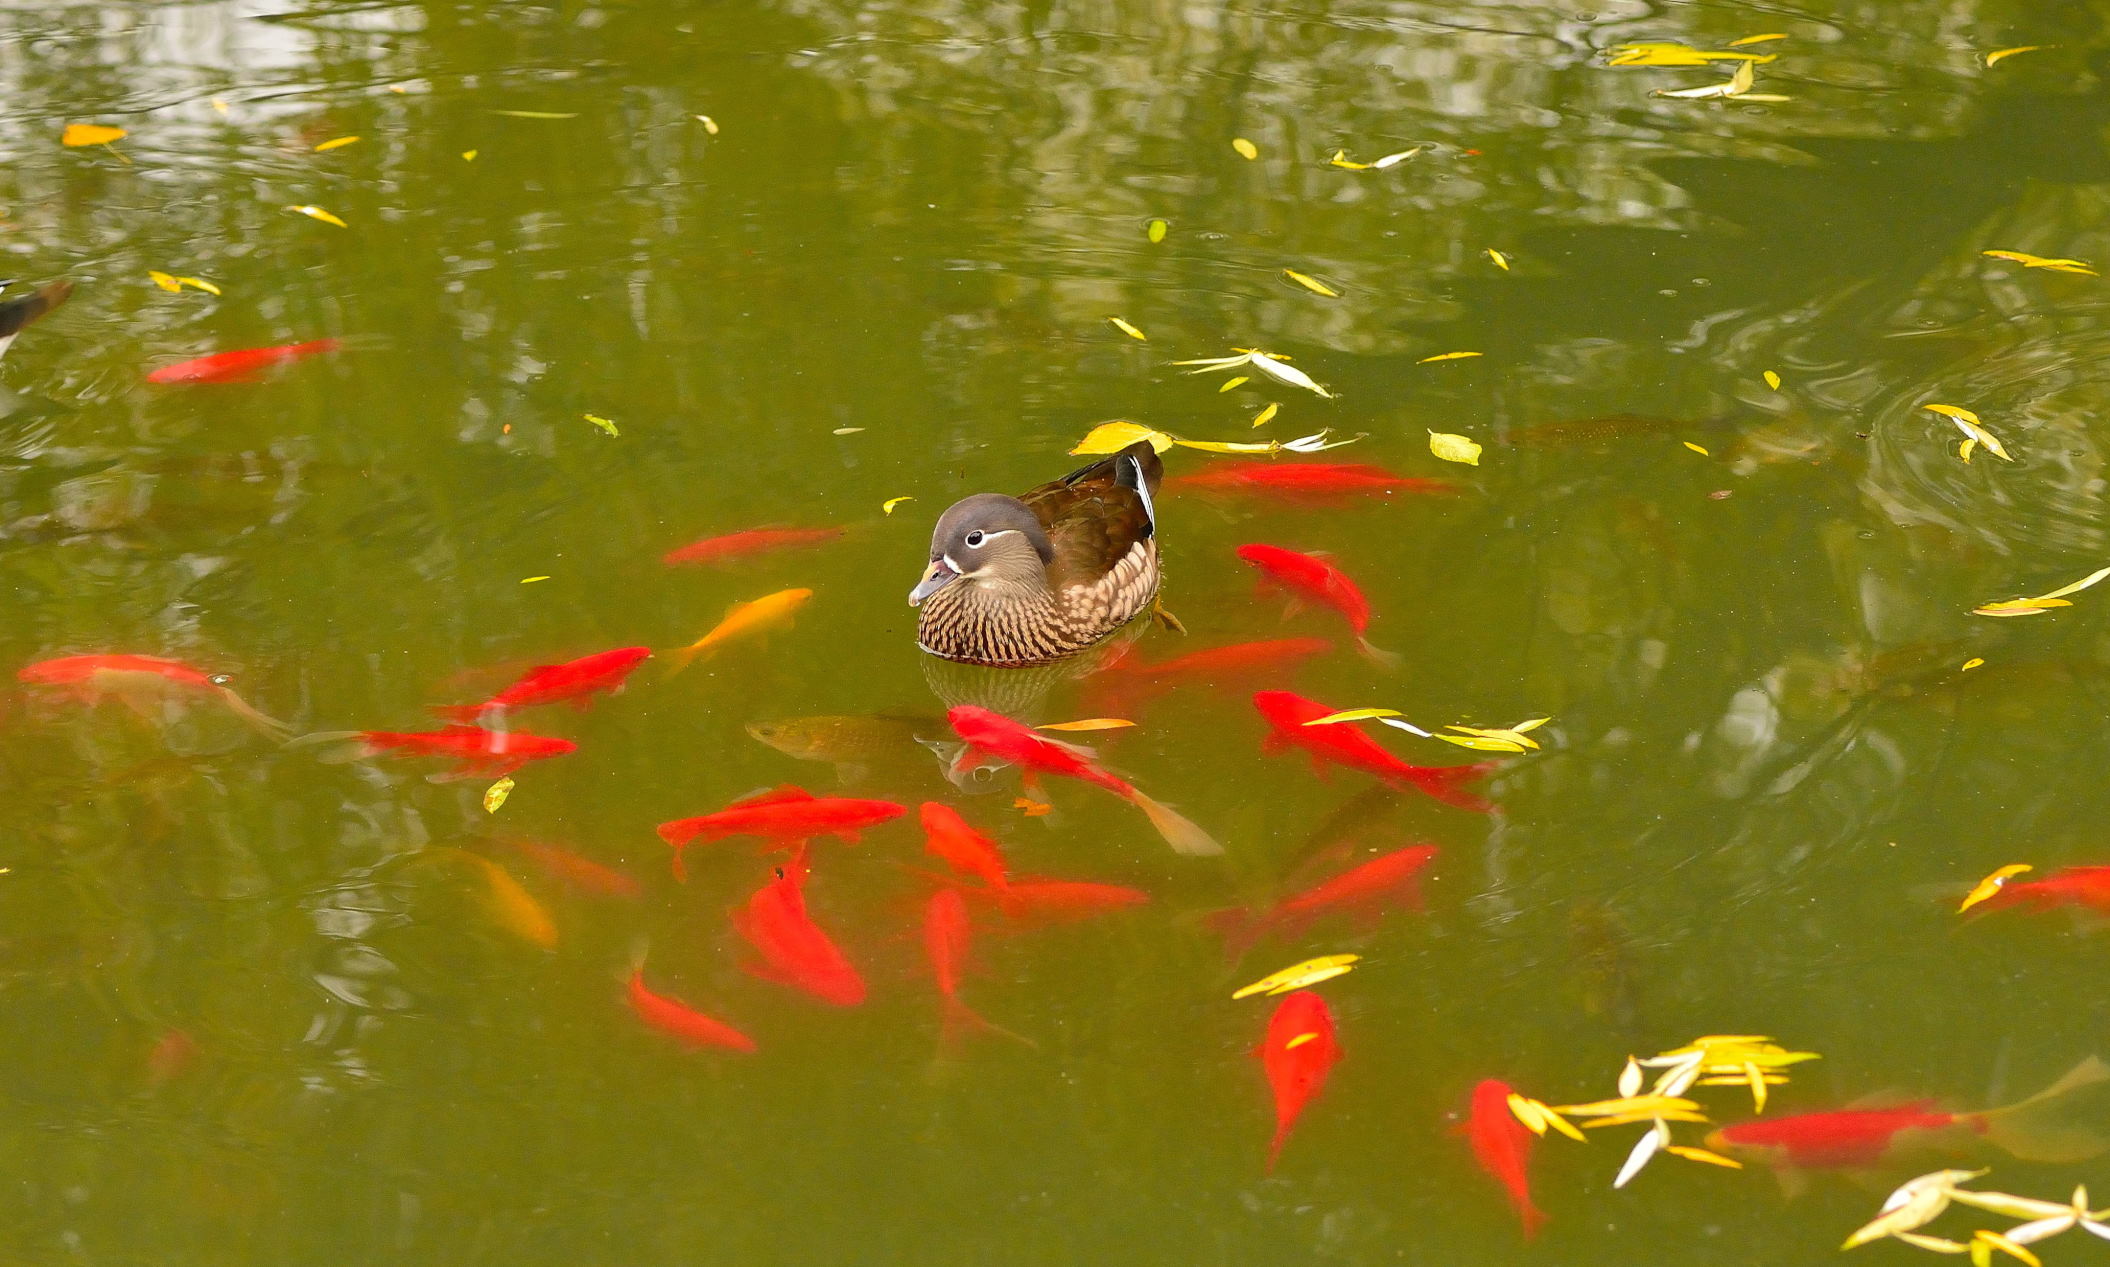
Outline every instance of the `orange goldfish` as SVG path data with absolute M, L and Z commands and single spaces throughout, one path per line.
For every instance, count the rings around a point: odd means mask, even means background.
M 734 604 L 720 622 L 692 644 L 669 652 L 674 668 L 668 673 L 670 677 L 684 669 L 696 658 L 709 656 L 727 644 L 790 623 L 795 613 L 814 593 L 809 588 L 788 588 L 748 602 Z
M 924 802 L 920 808 L 921 823 L 926 834 L 926 852 L 939 858 L 960 875 L 979 878 L 993 890 L 1001 891 L 1008 887 L 1007 868 L 994 840 L 973 829 L 955 810 L 936 802 Z
M 753 1040 L 733 1026 L 697 1011 L 675 998 L 654 993 L 645 986 L 641 967 L 633 970 L 628 979 L 627 993 L 629 1005 L 645 1024 L 694 1048 L 716 1048 L 753 1053 L 757 1048 Z

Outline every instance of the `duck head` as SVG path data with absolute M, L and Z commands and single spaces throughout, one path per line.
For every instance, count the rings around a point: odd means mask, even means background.
M 954 504 L 940 518 L 934 531 L 928 565 L 909 597 L 910 606 L 919 606 L 942 588 L 952 584 L 1044 586 L 1047 566 L 1054 561 L 1054 548 L 1035 515 L 1021 500 L 998 494 L 976 494 Z

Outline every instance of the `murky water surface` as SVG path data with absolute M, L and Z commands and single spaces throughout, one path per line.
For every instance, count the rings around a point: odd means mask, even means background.
M 481 699 L 533 663 L 696 640 L 735 602 L 810 587 L 794 623 L 670 675 L 664 653 L 591 711 L 523 710 L 514 726 L 576 741 L 487 814 L 483 779 L 433 784 L 434 760 L 331 763 L 328 743 L 279 748 L 207 695 L 87 707 L 60 688 L 11 688 L 0 724 L 0 1178 L 10 1256 L 45 1263 L 1512 1263 L 1524 1252 L 1514 1214 L 1453 1128 L 1483 1077 L 1555 1103 L 1609 1096 L 1620 1061 L 1710 1033 L 1766 1033 L 1813 1052 L 1771 1111 L 1825 1110 L 1887 1088 L 1970 1108 L 2016 1099 L 2106 1042 L 2103 943 L 2058 915 L 1956 920 L 1955 897 L 1999 863 L 2109 863 L 2104 596 L 2023 620 L 1972 616 L 1976 603 L 2045 591 L 2110 563 L 2103 477 L 2110 313 L 2102 280 L 1984 257 L 1985 249 L 2110 261 L 2110 33 L 2080 7 L 2037 3 L 1156 5 L 674 4 L 23 3 L 0 15 L 5 273 L 79 288 L 8 356 L 0 451 L 0 663 L 119 651 L 181 658 L 300 732 L 430 729 L 430 706 Z M 1139 659 L 1282 636 L 1335 644 L 1300 668 L 1183 681 L 1147 700 L 1065 677 L 999 700 L 1034 723 L 1118 711 L 1140 725 L 1094 737 L 1108 762 L 1226 843 L 1222 860 L 1174 858 L 1129 806 L 1070 782 L 1029 817 L 1014 771 L 943 777 L 944 704 L 981 686 L 928 672 L 906 604 L 935 514 L 956 497 L 1051 479 L 1092 424 L 1115 417 L 1199 439 L 1365 438 L 1327 455 L 1457 487 L 1317 504 L 1168 490 L 1161 503 L 1168 604 L 1191 632 L 1144 631 Z M 814 848 L 810 908 L 864 974 L 869 1001 L 840 1009 L 749 974 L 728 914 L 770 876 L 750 841 L 698 846 L 679 886 L 653 826 L 781 783 L 959 808 L 1027 872 L 1145 889 L 1148 905 L 1024 931 L 982 906 L 965 999 L 1005 1030 L 947 1047 L 917 924 L 931 883 L 914 818 Z M 1541 1146 L 1531 1178 L 1551 1221 L 1530 1256 L 1564 1264 L 1826 1263 L 1876 1197 L 1831 1178 L 1791 1205 L 1767 1176 L 1665 1159 L 1613 1192 L 1634 1126 Z M 1424 727 L 1553 719 L 1488 781 L 1485 816 L 1261 751 L 1256 686 L 1399 710 Z M 1266 1174 L 1272 1108 L 1255 1050 L 1273 1003 L 1231 989 L 1312 954 L 1366 957 L 1323 987 L 1345 1056 Z M 1424 911 L 1323 919 L 1227 960 L 1218 919 L 1415 841 L 1438 845 Z M 1253 598 L 1246 542 L 1326 552 L 1364 587 L 1395 673 L 1356 655 L 1337 617 Z M 1753 104 L 1649 96 L 1725 79 L 1731 67 L 1608 68 L 1601 50 L 1632 39 L 1724 43 L 1772 31 Z M 684 1050 L 625 1006 L 624 973 L 647 950 L 649 981 L 750 1033 L 754 1055 Z M 710 567 L 663 566 L 675 546 L 761 525 L 844 528 L 840 539 Z M 146 373 L 208 352 L 342 339 L 242 382 L 147 384 Z M 1172 360 L 1272 349 L 1337 394 L 1182 373 Z M 556 846 L 631 876 L 636 894 L 594 892 L 519 846 Z M 1973 409 L 2014 458 L 1964 461 L 1933 402 Z M 2003 1187 L 2054 1196 L 2101 1169 L 1999 1161 Z M 1408 761 L 1452 764 L 1476 754 L 1371 727 Z M 1477 469 L 1432 458 L 1431 429 L 1484 444 Z M 72 122 L 128 128 L 114 148 L 60 146 Z M 749 727 L 816 715 L 892 718 L 862 726 Z M 1706 1094 L 1717 1121 L 1750 1114 L 1733 1089 Z M 1174 475 L 1236 460 L 1176 449 Z M 149 269 L 213 283 L 166 294 Z

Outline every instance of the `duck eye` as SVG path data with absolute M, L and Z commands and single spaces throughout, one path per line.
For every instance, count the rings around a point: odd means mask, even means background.
M 978 530 L 968 532 L 964 539 L 966 545 L 972 548 L 979 547 L 983 544 L 985 537 L 983 532 Z

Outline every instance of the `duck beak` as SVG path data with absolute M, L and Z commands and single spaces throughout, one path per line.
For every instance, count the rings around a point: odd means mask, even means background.
M 920 581 L 911 591 L 908 600 L 912 607 L 918 606 L 945 585 L 958 578 L 960 574 L 952 569 L 943 557 L 931 561 Z

